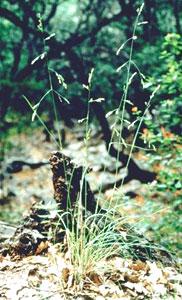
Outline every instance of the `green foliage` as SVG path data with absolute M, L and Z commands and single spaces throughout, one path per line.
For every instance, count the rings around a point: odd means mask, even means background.
M 160 126 L 165 126 L 166 129 L 180 135 L 182 131 L 182 125 L 181 121 L 182 115 L 182 75 L 181 71 L 182 65 L 182 59 L 180 55 L 182 48 L 182 39 L 180 35 L 176 34 L 168 34 L 165 38 L 162 47 L 163 50 L 160 57 L 161 62 L 163 66 L 162 73 L 160 69 L 157 76 L 150 78 L 150 82 L 153 83 L 157 81 L 160 83 L 160 92 L 159 92 L 155 102 L 156 106 L 155 114 L 157 115 L 157 124 Z
M 176 251 L 176 249 L 181 250 L 181 243 L 179 239 L 180 233 L 182 230 L 182 221 L 181 217 L 182 211 L 182 174 L 181 170 L 182 160 L 182 139 L 169 132 L 167 132 L 161 127 L 161 134 L 160 131 L 157 135 L 153 135 L 150 139 L 150 143 L 152 141 L 157 149 L 157 153 L 149 154 L 148 155 L 150 159 L 149 162 L 153 165 L 154 169 L 158 172 L 157 178 L 157 182 L 155 186 L 151 188 L 152 192 L 156 194 L 156 200 L 164 204 L 164 214 L 162 214 L 159 221 L 155 223 L 153 229 L 156 233 L 159 240 L 166 246 L 167 246 L 174 251 Z M 165 206 L 169 207 L 168 208 L 166 213 Z
M 164 102 L 161 106 L 161 114 L 166 117 L 162 119 L 164 123 L 163 123 L 169 130 L 175 128 L 179 125 L 178 132 L 180 134 L 182 130 L 182 125 L 181 121 L 182 115 L 182 72 L 181 74 L 182 62 L 181 54 L 182 48 L 182 37 L 177 34 L 169 34 L 165 37 L 165 41 L 163 45 L 164 50 L 163 51 L 161 57 L 166 63 L 166 73 L 162 76 L 161 81 L 161 92 L 165 94 L 169 98 L 163 98 Z
M 141 1 L 137 0 L 133 1 L 122 1 L 116 0 L 112 1 L 101 1 L 97 0 L 80 2 L 71 0 L 67 1 L 63 1 L 49 0 L 44 3 L 40 0 L 34 1 L 33 4 L 28 1 L 15 1 L 1 0 L 1 21 L 2 33 L 0 38 L 1 46 L 1 56 L 0 65 L 3 79 L 16 86 L 16 94 L 14 86 L 9 93 L 9 105 L 14 107 L 18 101 L 19 95 L 26 94 L 22 89 L 21 82 L 26 89 L 31 78 L 32 85 L 28 88 L 29 92 L 29 98 L 37 100 L 41 98 L 39 84 L 44 92 L 49 85 L 44 59 L 40 59 L 30 73 L 31 62 L 44 51 L 41 39 L 53 35 L 47 42 L 46 49 L 46 54 L 49 59 L 50 67 L 62 75 L 69 86 L 67 96 L 74 109 L 74 105 L 75 97 L 79 97 L 82 102 L 86 103 L 84 92 L 78 87 L 85 82 L 90 69 L 94 67 L 95 71 L 95 83 L 94 92 L 97 97 L 103 96 L 107 100 L 102 104 L 107 109 L 113 109 L 120 99 L 121 82 L 124 82 L 126 75 L 126 70 L 117 74 L 119 80 L 116 80 L 116 69 L 118 65 L 123 63 L 128 57 L 130 43 L 127 44 L 120 57 L 116 57 L 116 51 L 123 42 L 131 38 L 133 29 L 132 24 L 137 14 L 136 9 L 141 5 Z M 168 0 L 164 8 L 163 1 L 154 0 L 151 4 L 148 0 L 144 6 L 144 11 L 141 21 L 149 21 L 145 26 L 138 26 L 137 31 L 140 37 L 136 42 L 137 53 L 143 54 L 136 54 L 136 61 L 139 57 L 139 66 L 144 66 L 142 71 L 147 70 L 147 75 L 155 73 L 158 66 L 158 54 L 160 50 L 161 38 L 168 30 L 175 31 L 175 16 L 173 10 L 173 6 Z M 130 94 L 135 96 L 136 92 L 135 85 L 130 85 Z M 40 30 L 40 17 L 41 15 L 44 34 Z M 23 75 L 23 80 L 18 77 L 22 70 L 27 70 Z M 55 77 L 53 80 L 53 84 L 56 91 L 58 85 Z M 2 89 L 6 86 L 6 82 L 2 82 Z M 43 105 L 47 108 L 45 100 Z M 132 72 L 136 71 L 133 67 Z M 142 98 L 140 102 L 145 101 Z M 16 105 L 16 109 L 20 106 Z M 83 116 L 76 116 L 79 118 Z
M 155 154 L 149 155 L 152 163 L 157 161 L 161 163 L 161 169 L 159 172 L 159 178 L 164 179 L 168 186 L 160 185 L 160 187 L 169 188 L 173 193 L 176 189 L 181 188 L 180 184 L 181 174 L 180 169 L 182 149 L 181 148 L 181 139 L 180 135 L 182 128 L 181 120 L 182 114 L 182 108 L 181 104 L 182 98 L 181 94 L 182 90 L 182 77 L 181 72 L 182 62 L 179 58 L 180 51 L 182 50 L 182 40 L 180 36 L 176 34 L 168 34 L 165 39 L 161 58 L 166 60 L 166 73 L 161 75 L 160 84 L 160 92 L 159 94 L 160 100 L 154 111 L 154 116 L 151 120 L 146 118 L 146 123 L 150 131 L 143 134 L 144 139 L 154 146 L 157 150 L 157 155 Z
M 177 34 L 168 34 L 165 38 L 162 48 L 163 48 L 161 58 L 165 63 L 165 73 L 162 73 L 161 77 L 158 81 L 160 82 L 160 90 L 155 107 L 153 111 L 153 117 L 149 116 L 145 120 L 147 127 L 144 131 L 142 136 L 145 142 L 152 146 L 157 152 L 151 152 L 147 154 L 150 163 L 157 172 L 157 184 L 152 189 L 152 190 L 166 195 L 166 199 L 169 203 L 169 209 L 167 213 L 161 216 L 160 222 L 156 223 L 153 229 L 167 241 L 174 251 L 174 244 L 177 248 L 181 249 L 180 243 L 173 236 L 182 231 L 181 212 L 182 214 L 182 174 L 181 170 L 182 160 L 182 139 L 180 135 L 182 130 L 181 117 L 182 119 L 182 98 L 181 94 L 182 90 L 182 77 L 181 73 L 182 61 L 180 55 L 182 48 L 182 38 Z M 152 77 L 151 82 L 156 81 Z M 165 238 L 167 234 L 169 238 Z M 158 200 L 160 201 L 160 196 Z

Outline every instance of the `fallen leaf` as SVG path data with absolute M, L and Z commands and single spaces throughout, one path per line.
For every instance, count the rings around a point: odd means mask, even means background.
M 43 252 L 44 250 L 48 248 L 49 244 L 48 241 L 44 241 L 46 242 L 42 241 L 38 246 L 36 250 L 35 254 L 39 254 Z
M 102 283 L 102 281 L 100 277 L 96 272 L 92 271 L 90 272 L 89 272 L 88 276 L 90 280 L 94 283 L 98 285 L 101 285 Z
M 62 269 L 62 276 L 65 283 L 67 283 L 69 278 L 69 274 L 70 272 L 68 268 L 66 267 Z
M 125 274 L 124 278 L 126 278 L 124 279 L 133 283 L 138 283 L 140 280 L 138 276 L 133 275 L 129 274 Z
M 149 270 L 149 266 L 145 263 L 139 260 L 137 260 L 136 263 L 130 265 L 129 268 L 136 271 L 144 270 L 147 271 Z

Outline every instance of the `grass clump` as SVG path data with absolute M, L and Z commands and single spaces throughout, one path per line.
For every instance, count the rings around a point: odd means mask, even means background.
M 64 217 L 60 215 L 60 223 L 62 222 L 65 233 L 65 244 L 68 250 L 70 263 L 73 265 L 73 275 L 77 286 L 82 290 L 85 278 L 95 269 L 100 261 L 109 259 L 114 256 L 118 256 L 126 258 L 130 257 L 143 260 L 159 258 L 158 251 L 165 250 L 150 242 L 141 235 L 136 233 L 131 226 L 125 225 L 125 218 L 121 217 L 117 217 L 117 208 L 112 215 L 113 201 L 114 197 L 111 197 L 110 205 L 104 215 L 100 214 L 97 207 L 95 213 L 87 217 L 83 212 L 81 196 L 77 198 L 76 208 L 77 210 L 75 218 L 75 212 L 71 211 L 70 216 L 72 220 L 72 224 L 71 228 L 68 227 Z M 139 75 L 143 87 L 145 87 L 145 77 L 140 71 L 136 64 L 132 59 L 134 42 L 137 38 L 136 33 L 137 27 L 142 24 L 139 20 L 143 7 L 143 3 L 138 12 L 132 37 L 127 42 L 131 41 L 131 46 L 128 61 L 117 69 L 118 73 L 126 67 L 126 81 L 122 91 L 124 91 L 118 107 L 112 111 L 108 112 L 106 116 L 115 115 L 115 120 L 112 126 L 112 136 L 107 150 L 110 154 L 110 149 L 113 143 L 118 146 L 117 164 L 115 175 L 118 174 L 119 149 L 129 151 L 128 160 L 125 167 L 126 170 L 130 163 L 132 154 L 135 147 L 136 140 L 139 134 L 141 126 L 148 113 L 151 102 L 161 86 L 157 86 L 153 91 L 146 105 L 144 112 L 137 112 L 135 121 L 129 121 L 126 111 L 126 104 L 133 105 L 132 101 L 128 100 L 128 91 L 131 83 L 135 76 Z M 54 90 L 51 77 L 51 72 L 56 72 L 50 69 L 48 60 L 46 54 L 46 38 L 44 41 L 44 52 L 35 59 L 41 59 L 46 58 L 46 62 L 49 80 L 50 88 L 34 106 L 26 96 L 23 96 L 33 112 L 32 117 L 33 122 L 36 116 L 40 122 L 50 135 L 59 150 L 62 150 L 61 135 L 60 136 L 58 115 L 55 103 L 55 95 L 69 105 L 69 101 L 63 96 Z M 80 196 L 85 187 L 84 184 L 84 177 L 89 167 L 89 143 L 91 138 L 89 126 L 90 118 L 90 110 L 93 102 L 100 102 L 106 100 L 103 98 L 93 99 L 91 90 L 92 86 L 92 79 L 94 72 L 92 68 L 88 78 L 88 83 L 82 86 L 88 91 L 87 108 L 87 112 L 86 117 L 78 121 L 81 123 L 85 122 L 85 137 L 84 141 L 85 149 L 83 175 L 80 183 Z M 51 96 L 53 109 L 56 122 L 57 133 L 59 142 L 57 142 L 56 137 L 51 133 L 42 119 L 38 112 L 41 102 L 45 100 L 47 96 Z M 136 128 L 132 144 L 126 143 L 122 135 L 125 124 L 130 128 Z M 60 74 L 56 73 L 57 78 L 65 90 L 67 86 L 63 78 Z M 69 212 L 70 206 L 71 197 L 67 196 L 67 206 Z M 43 34 L 43 25 L 40 17 L 39 29 Z M 124 42 L 117 52 L 117 56 L 121 52 L 125 44 Z M 119 130 L 116 128 L 119 119 Z M 134 66 L 136 72 L 131 73 Z M 118 202 L 114 204 L 118 209 Z M 123 178 L 121 185 L 125 182 Z M 102 223 L 101 227 L 98 226 Z

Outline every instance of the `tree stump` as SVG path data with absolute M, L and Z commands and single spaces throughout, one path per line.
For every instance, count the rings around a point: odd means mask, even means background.
M 97 204 L 93 194 L 88 183 L 85 178 L 85 173 L 88 173 L 89 170 L 84 170 L 84 168 L 77 166 L 73 163 L 72 163 L 70 158 L 64 155 L 60 152 L 53 152 L 50 158 L 50 163 L 52 168 L 53 176 L 54 198 L 59 205 L 59 208 L 63 210 L 72 209 L 80 198 L 84 209 L 88 210 L 92 213 L 95 213 L 97 208 Z
M 84 174 L 88 172 L 83 167 L 77 166 L 71 162 L 71 159 L 60 152 L 53 152 L 50 158 L 50 162 L 53 174 L 54 199 L 56 202 L 58 211 L 63 214 L 66 212 L 73 212 L 80 198 L 82 205 L 82 211 L 84 215 L 86 211 L 93 213 L 97 210 L 97 204 L 88 182 L 86 180 Z M 54 228 L 53 230 L 57 239 L 59 242 L 63 237 L 62 232 L 64 231 L 63 224 L 58 217 L 51 218 L 49 210 L 44 208 L 44 203 L 40 203 L 34 202 L 31 207 L 28 213 L 23 219 L 21 223 L 17 228 L 12 236 L 3 243 L 1 247 L 2 248 L 1 253 L 8 253 L 13 257 L 34 254 L 41 242 L 46 242 L 50 228 Z M 72 223 L 73 214 L 69 214 L 69 218 L 64 218 L 64 222 L 66 225 L 71 227 Z

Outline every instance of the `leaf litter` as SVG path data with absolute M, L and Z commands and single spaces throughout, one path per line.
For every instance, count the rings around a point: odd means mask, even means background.
M 21 260 L 11 261 L 10 257 L 1 258 L 0 269 L 0 290 L 1 300 L 8 300 L 13 299 L 17 300 L 24 299 L 33 299 L 37 300 L 42 299 L 94 299 L 98 300 L 107 299 L 148 299 L 152 300 L 165 299 L 173 299 L 180 300 L 182 293 L 182 274 L 174 267 L 164 266 L 157 262 L 134 260 L 117 256 L 102 260 L 85 270 L 84 276 L 78 278 L 79 270 L 79 266 L 76 266 L 72 263 L 69 251 L 62 251 L 59 244 L 55 245 L 49 244 L 47 252 L 33 256 L 25 257 Z M 81 285 L 77 283 L 80 281 Z

